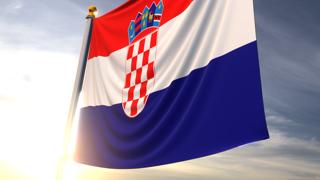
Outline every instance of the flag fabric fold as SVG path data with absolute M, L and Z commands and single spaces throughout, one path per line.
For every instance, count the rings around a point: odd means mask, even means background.
M 84 106 L 81 108 L 75 158 L 78 162 L 101 167 L 114 168 L 139 168 L 167 164 L 205 156 L 220 152 L 248 143 L 269 138 L 266 124 L 262 96 L 252 0 L 237 1 L 233 0 L 220 1 L 216 0 L 146 0 L 144 1 L 129 1 L 116 9 L 94 20 L 90 50 L 83 87 Z

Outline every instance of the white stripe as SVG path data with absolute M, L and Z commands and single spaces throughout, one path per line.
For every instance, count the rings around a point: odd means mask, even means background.
M 151 62 L 156 60 L 156 52 L 157 48 L 155 47 L 153 48 L 151 48 L 149 52 L 149 58 L 148 62 Z
M 130 101 L 126 103 L 126 108 L 125 109 L 126 113 L 131 114 L 131 106 L 133 102 L 134 101 Z
M 136 69 L 138 69 L 142 67 L 143 59 L 143 53 L 142 53 L 140 54 L 139 54 L 137 58 L 137 62 Z
M 86 70 L 85 77 L 82 91 L 84 100 L 84 106 L 91 105 L 91 106 L 98 105 L 107 105 L 114 104 L 114 102 L 121 102 L 122 98 L 121 93 L 124 86 L 125 70 L 125 62 L 126 58 L 127 52 L 123 51 L 118 51 L 105 58 L 95 58 L 89 61 Z M 118 57 L 121 57 L 125 58 L 121 61 L 117 61 Z
M 133 56 L 131 57 L 134 57 L 138 55 L 139 47 L 139 42 L 141 41 L 138 41 L 134 43 L 134 44 Z
M 137 84 L 135 87 L 134 92 L 134 96 L 133 100 L 139 99 L 140 98 L 140 94 L 141 84 Z
M 256 40 L 255 31 L 253 9 L 253 0 L 196 0 L 182 13 L 159 28 L 158 37 L 158 44 L 155 63 L 155 84 L 152 92 L 159 91 L 169 86 L 172 81 L 188 75 L 192 70 L 206 66 L 211 60 Z M 128 48 L 127 46 L 113 53 L 107 57 L 97 57 L 88 61 L 86 75 L 83 88 L 84 98 L 84 106 L 108 105 L 108 106 L 122 102 L 122 91 L 125 81 L 125 64 Z M 147 37 L 145 45 L 150 45 L 150 36 Z M 134 54 L 138 52 L 138 45 L 136 44 L 134 50 Z M 147 93 L 151 93 L 149 88 Z
M 144 105 L 144 98 L 142 98 L 138 100 L 137 108 L 137 112 L 140 113 L 141 111 L 142 109 L 143 111 Z
M 132 64 L 131 66 L 132 62 L 132 58 L 127 60 L 126 61 L 126 74 L 130 73 L 131 72 L 131 68 Z
M 151 79 L 149 79 L 147 83 L 147 90 L 146 95 L 147 95 L 151 94 L 154 87 L 154 83 L 155 79 L 153 78 Z
M 124 89 L 122 95 L 123 93 L 123 102 L 127 102 L 128 100 L 128 96 L 129 88 L 126 88 Z
M 142 67 L 141 81 L 142 82 L 146 81 L 147 79 L 147 75 L 148 65 L 146 65 Z
M 146 36 L 145 39 L 145 43 L 144 50 L 146 50 L 150 49 L 151 38 L 151 34 L 150 34 Z
M 134 85 L 135 85 L 136 75 L 137 77 L 136 73 L 137 75 L 137 71 L 136 70 L 131 72 L 130 86 L 130 87 Z

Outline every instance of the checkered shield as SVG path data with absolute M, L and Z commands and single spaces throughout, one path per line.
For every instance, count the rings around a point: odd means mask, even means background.
M 128 117 L 136 117 L 140 113 L 141 113 L 147 103 L 148 97 L 152 90 L 154 86 L 155 80 L 155 66 L 157 43 L 158 27 L 157 29 L 140 39 L 133 42 L 129 45 L 128 50 L 125 69 L 126 74 L 125 77 L 125 84 L 122 93 L 122 106 L 125 113 Z

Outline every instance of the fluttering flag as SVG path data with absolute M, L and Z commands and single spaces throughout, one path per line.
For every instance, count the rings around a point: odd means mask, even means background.
M 131 0 L 114 10 L 94 20 L 89 54 L 83 88 L 84 105 L 81 109 L 75 155 L 75 161 L 95 166 L 110 168 L 139 168 L 160 165 L 197 158 L 220 152 L 248 143 L 269 138 L 265 118 L 261 86 L 253 10 L 253 0 L 146 0 L 141 1 Z

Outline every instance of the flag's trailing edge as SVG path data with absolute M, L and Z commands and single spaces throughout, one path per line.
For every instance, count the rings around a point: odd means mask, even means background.
M 107 14 L 94 20 L 91 44 L 83 90 L 85 106 L 81 108 L 75 159 L 79 162 L 96 166 L 112 168 L 137 168 L 153 166 L 182 161 L 205 156 L 223 151 L 251 142 L 265 139 L 269 137 L 266 125 L 261 88 L 260 75 L 255 32 L 252 0 L 227 0 L 223 1 L 215 0 L 155 0 L 135 1 L 131 0 Z

